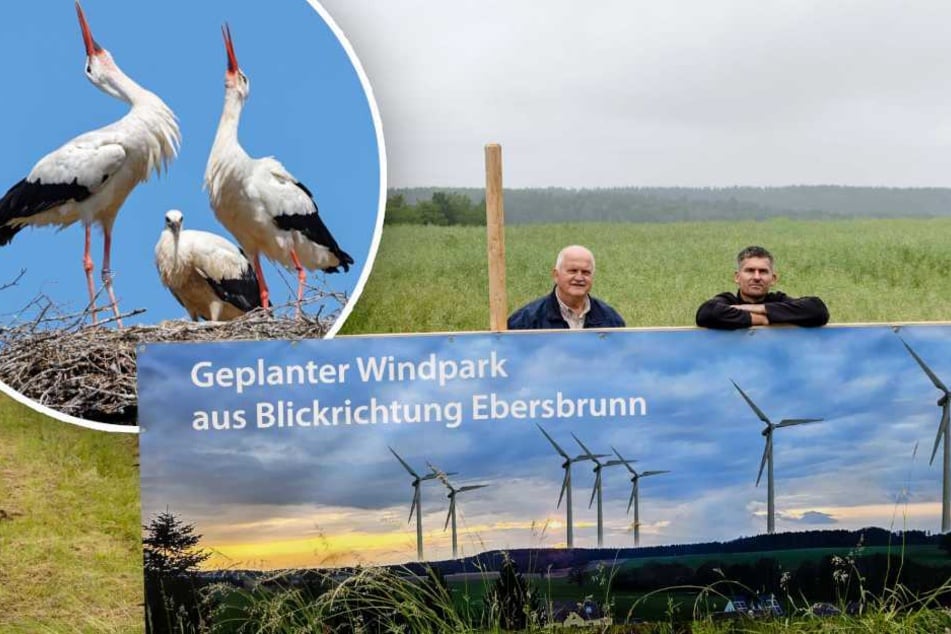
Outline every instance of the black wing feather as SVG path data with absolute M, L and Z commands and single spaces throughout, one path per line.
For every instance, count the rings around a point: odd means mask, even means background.
M 13 224 L 14 221 L 23 220 L 64 203 L 72 201 L 80 202 L 91 196 L 91 191 L 74 179 L 72 183 L 57 183 L 45 184 L 38 180 L 34 182 L 22 179 L 7 191 L 0 201 L 0 246 L 7 245 L 25 224 Z
M 261 301 L 257 278 L 252 267 L 248 266 L 243 270 L 240 278 L 215 280 L 201 273 L 217 296 L 222 300 L 246 312 L 250 311 L 261 306 Z
M 320 217 L 317 206 L 310 191 L 300 182 L 295 183 L 314 203 L 314 212 L 307 214 L 283 214 L 275 217 L 274 222 L 279 229 L 287 231 L 295 230 L 301 232 L 311 241 L 325 247 L 337 257 L 345 273 L 355 261 L 350 255 L 341 249 Z M 339 267 L 331 267 L 323 270 L 329 273 L 339 272 Z

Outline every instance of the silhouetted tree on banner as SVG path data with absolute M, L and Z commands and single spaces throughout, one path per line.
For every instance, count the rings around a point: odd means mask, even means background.
M 202 535 L 195 533 L 194 525 L 184 523 L 167 511 L 154 517 L 148 525 L 143 527 L 146 533 L 143 539 L 146 598 L 146 631 L 150 633 L 198 631 L 202 624 L 201 609 L 201 598 L 198 591 L 198 578 L 199 566 L 212 555 L 198 547 Z

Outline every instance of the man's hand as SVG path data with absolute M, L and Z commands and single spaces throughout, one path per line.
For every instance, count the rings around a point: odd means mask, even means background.
M 733 307 L 744 312 L 750 313 L 751 319 L 751 324 L 754 326 L 765 326 L 770 324 L 769 320 L 767 316 L 766 309 L 764 304 L 741 304 L 735 305 Z
M 766 315 L 766 309 L 764 304 L 739 304 L 734 306 L 734 308 L 747 312 L 755 314 Z

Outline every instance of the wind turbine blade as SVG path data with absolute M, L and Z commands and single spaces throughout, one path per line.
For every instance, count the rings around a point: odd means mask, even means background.
M 903 344 L 932 382 L 937 389 L 941 390 L 947 394 L 949 390 L 941 381 L 937 376 L 927 365 L 904 340 L 900 338 Z
M 568 468 L 571 468 L 566 466 L 565 471 L 565 475 L 563 479 L 563 483 L 556 508 L 560 508 L 560 505 L 564 496 L 569 480 L 569 473 Z
M 589 502 L 589 508 L 591 508 L 597 492 L 601 485 L 601 472 L 602 471 L 598 470 L 596 475 L 595 482 L 593 487 L 591 496 Z
M 570 457 L 564 451 L 553 439 L 541 426 L 536 423 L 536 425 L 549 441 L 555 449 L 561 456 L 567 460 L 570 460 Z
M 634 499 L 637 492 L 637 482 L 635 479 L 632 487 L 628 505 L 627 508 L 627 513 L 630 513 L 631 508 L 633 504 Z
M 413 498 L 408 519 L 408 523 L 412 522 L 413 515 L 419 502 L 420 494 L 419 487 L 416 485 Z
M 948 442 L 947 438 L 949 419 L 949 403 L 946 402 L 942 409 L 942 417 L 939 426 L 929 465 L 933 464 L 934 459 L 939 445 L 943 435 L 944 437 L 944 442 Z
M 486 484 L 481 484 L 479 485 L 470 485 L 464 486 L 455 491 L 458 493 L 477 489 L 482 488 L 490 486 Z
M 818 422 L 825 420 L 820 418 L 818 419 L 785 419 L 776 425 L 776 427 L 785 427 L 797 425 Z
M 764 469 L 767 463 L 768 455 L 771 447 L 772 435 L 771 431 L 766 437 L 766 442 L 756 482 L 756 486 L 758 486 L 760 482 Z
M 454 490 L 452 486 L 447 477 L 448 474 L 440 469 L 435 465 L 431 462 L 427 461 L 427 465 L 429 466 L 432 473 L 435 477 L 437 479 L 445 485 L 450 491 Z
M 416 478 L 419 478 L 419 476 L 391 447 L 387 447 L 391 452 L 409 473 Z
M 632 460 L 630 461 L 622 457 L 620 453 L 612 445 L 611 447 L 613 452 L 619 457 L 620 463 L 625 465 L 629 472 L 636 475 L 636 471 L 631 467 L 630 462 L 636 462 L 636 460 Z
M 671 471 L 669 470 L 652 470 L 648 471 L 645 471 L 640 474 L 641 477 L 646 477 L 648 476 L 661 474 L 668 473 Z
M 455 506 L 455 497 L 453 496 L 450 503 L 449 510 L 447 513 L 446 520 L 444 526 L 444 531 L 447 530 L 451 516 Z
M 585 453 L 584 455 L 589 458 L 592 458 L 594 455 L 588 447 L 571 431 L 571 435 L 582 449 Z
M 768 418 L 763 411 L 758 408 L 757 406 L 743 390 L 731 379 L 731 382 L 741 395 L 750 407 L 764 423 L 771 424 Z

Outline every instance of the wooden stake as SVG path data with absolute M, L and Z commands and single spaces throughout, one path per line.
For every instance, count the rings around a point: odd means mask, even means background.
M 494 143 L 485 145 L 486 185 L 486 211 L 488 258 L 490 330 L 496 332 L 507 330 L 507 314 L 506 275 L 504 237 L 504 217 L 501 146 Z

